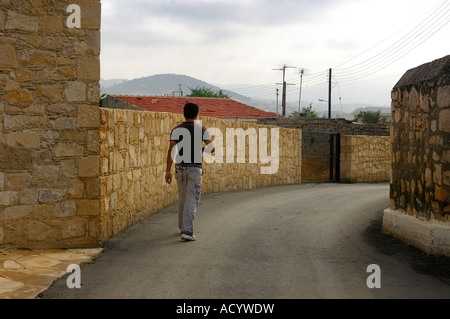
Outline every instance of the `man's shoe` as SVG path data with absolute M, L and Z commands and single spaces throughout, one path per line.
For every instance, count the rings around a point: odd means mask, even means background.
M 197 238 L 193 235 L 191 235 L 185 234 L 184 233 L 181 235 L 181 239 L 185 240 L 186 241 L 195 241 L 196 239 Z

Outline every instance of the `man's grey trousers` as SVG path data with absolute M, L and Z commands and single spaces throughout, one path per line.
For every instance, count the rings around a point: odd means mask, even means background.
M 194 221 L 196 212 L 196 208 L 201 196 L 202 181 L 203 169 L 196 167 L 182 167 L 178 165 L 176 167 L 176 172 L 175 176 L 177 181 L 179 197 L 179 227 L 182 233 L 189 235 L 193 235 L 194 231 Z

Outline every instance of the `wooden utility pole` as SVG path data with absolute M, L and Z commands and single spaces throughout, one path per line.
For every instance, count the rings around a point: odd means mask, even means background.
M 300 117 L 301 109 L 301 104 L 302 88 L 302 84 L 304 72 L 305 70 L 303 69 L 301 70 L 300 71 L 300 85 L 299 98 L 299 102 L 298 111 Z
M 332 79 L 332 70 L 330 67 L 329 72 L 329 84 L 328 101 L 328 118 L 331 119 L 331 101 Z
M 284 65 L 281 69 L 273 69 L 283 71 L 283 83 L 278 83 L 276 84 L 281 84 L 283 85 L 282 100 L 282 117 L 286 117 L 286 90 L 288 83 L 287 85 L 285 78 L 286 68 L 295 68 L 297 67 Z M 288 84 L 290 85 L 295 85 L 293 84 Z
M 278 102 L 279 90 L 277 87 L 276 92 L 276 116 L 278 119 L 278 113 L 279 115 L 278 108 Z
M 300 76 L 300 83 L 299 100 L 298 112 L 300 115 L 301 111 L 301 104 L 302 90 L 303 76 L 309 75 L 309 70 L 304 68 L 301 68 L 299 72 Z

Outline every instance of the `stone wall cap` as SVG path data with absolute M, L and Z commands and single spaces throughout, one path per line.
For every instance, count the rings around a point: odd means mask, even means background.
M 450 79 L 450 55 L 444 57 L 422 65 L 412 69 L 408 70 L 394 87 L 393 90 L 397 89 L 411 86 L 425 82 L 437 79 L 444 75 Z

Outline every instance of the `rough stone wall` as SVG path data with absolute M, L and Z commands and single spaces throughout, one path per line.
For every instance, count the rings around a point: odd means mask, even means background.
M 341 136 L 341 181 L 355 183 L 380 182 L 389 181 L 391 176 L 391 144 L 390 137 L 380 136 Z
M 296 128 L 305 131 L 340 133 L 346 135 L 359 135 L 382 136 L 390 136 L 390 130 L 389 125 L 381 124 L 356 124 L 345 119 L 304 119 L 282 118 L 277 119 L 258 119 L 257 124 L 274 125 L 286 128 Z
M 103 240 L 124 230 L 131 225 L 177 201 L 176 180 L 170 187 L 165 181 L 166 159 L 171 129 L 185 120 L 181 114 L 161 113 L 101 108 L 102 121 L 100 149 L 101 158 L 100 179 L 101 231 Z M 272 175 L 262 175 L 260 171 L 262 164 L 249 162 L 249 141 L 246 142 L 246 163 L 226 163 L 224 155 L 224 163 L 204 164 L 203 194 L 227 191 L 243 190 L 258 187 L 301 183 L 301 134 L 300 130 L 279 129 L 279 146 L 280 160 L 278 172 Z M 271 128 L 248 123 L 209 118 L 202 118 L 202 124 L 210 128 L 215 128 L 223 132 L 223 149 L 226 154 L 226 128 L 241 128 L 245 130 L 249 128 Z M 271 149 L 269 145 L 268 149 L 269 155 Z
M 55 1 L 51 0 L 0 0 L 0 246 L 8 245 L 27 248 L 44 247 L 92 246 L 98 244 L 99 201 L 99 187 L 98 174 L 100 113 L 98 109 L 100 69 L 99 57 L 100 49 L 100 1 L 92 0 Z M 67 11 L 69 4 L 79 4 L 81 8 L 81 28 L 68 28 L 67 19 L 71 13 Z
M 392 91 L 392 107 L 393 117 L 392 128 L 393 144 L 392 148 L 393 160 L 393 171 L 391 183 L 391 209 L 404 211 L 408 215 L 424 220 L 449 223 L 450 209 L 450 55 L 409 71 L 405 74 Z
M 145 217 L 169 205 L 177 195 L 174 189 L 165 184 L 164 178 L 165 174 L 166 153 L 168 148 L 170 129 L 169 117 L 164 113 L 143 112 L 108 109 L 101 109 L 102 123 L 100 141 L 100 177 L 101 213 L 102 219 L 101 226 L 102 238 L 106 239 L 120 232 Z
M 263 125 L 259 125 L 249 122 L 244 122 L 211 118 L 203 118 L 203 125 L 220 130 L 223 134 L 224 163 L 217 163 L 207 164 L 205 167 L 207 173 L 204 178 L 205 188 L 205 193 L 214 193 L 228 191 L 233 191 L 250 189 L 258 187 L 262 187 L 293 184 L 301 184 L 301 155 L 302 149 L 301 136 L 302 132 L 298 130 L 286 129 Z M 251 163 L 249 157 L 250 147 L 255 145 L 248 137 L 245 143 L 245 163 L 238 163 L 237 137 L 235 140 L 235 156 L 232 164 L 226 162 L 227 144 L 226 130 L 230 128 L 241 129 L 247 131 L 251 129 L 255 129 L 258 135 L 258 144 L 263 138 L 258 130 L 263 129 L 267 129 L 268 134 L 267 139 L 267 147 L 266 151 L 268 155 L 274 154 L 271 144 L 271 129 L 278 130 L 279 134 L 278 144 L 279 154 L 279 165 L 275 174 L 261 174 L 262 167 L 269 167 L 269 164 L 261 163 L 261 148 L 259 144 L 257 148 L 258 152 L 257 163 Z

